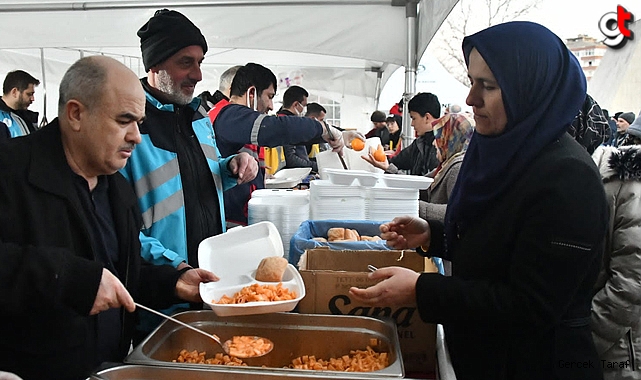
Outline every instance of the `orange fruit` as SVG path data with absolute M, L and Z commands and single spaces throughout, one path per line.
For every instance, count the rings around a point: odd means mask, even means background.
M 360 139 L 356 138 L 352 140 L 351 145 L 352 149 L 353 149 L 356 151 L 360 151 L 364 149 L 365 145 L 365 143 Z
M 384 152 L 383 149 L 382 145 L 378 145 L 378 147 L 376 151 L 373 154 L 375 160 L 380 162 L 384 162 L 386 161 L 386 157 Z

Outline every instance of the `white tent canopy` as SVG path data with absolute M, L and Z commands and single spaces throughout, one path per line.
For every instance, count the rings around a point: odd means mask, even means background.
M 601 107 L 609 110 L 610 116 L 619 111 L 638 113 L 641 108 L 641 102 L 639 98 L 639 90 L 641 86 L 641 68 L 639 64 L 641 60 L 641 46 L 636 38 L 627 41 L 625 45 L 619 49 L 608 49 L 588 85 L 588 93 L 598 102 Z M 635 36 L 639 36 L 641 32 L 641 22 L 637 21 L 629 26 Z
M 47 118 L 54 118 L 58 81 L 68 66 L 82 55 L 105 54 L 121 60 L 140 75 L 144 76 L 136 32 L 158 9 L 167 8 L 178 10 L 189 18 L 201 29 L 210 47 L 203 64 L 203 80 L 197 87 L 197 92 L 217 89 L 219 74 L 230 66 L 254 61 L 269 67 L 278 77 L 280 90 L 291 84 L 300 84 L 311 92 L 339 102 L 360 99 L 342 112 L 350 120 L 366 117 L 373 109 L 382 87 L 396 69 L 402 66 L 415 67 L 416 57 L 421 55 L 434 34 L 457 1 L 411 0 L 277 0 L 238 0 L 176 1 L 122 0 L 106 1 L 88 0 L 81 3 L 46 0 L 35 3 L 0 0 L 0 12 L 2 16 L 0 50 L 0 75 L 14 69 L 23 69 L 45 82 L 36 90 L 47 89 Z M 406 18 L 407 1 L 414 7 L 419 2 L 416 39 L 412 42 L 413 19 Z M 37 101 L 33 107 L 42 112 L 45 105 Z

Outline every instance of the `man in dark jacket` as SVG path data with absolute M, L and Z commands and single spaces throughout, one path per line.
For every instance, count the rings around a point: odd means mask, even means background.
M 217 143 L 223 157 L 233 154 L 250 144 L 254 145 L 254 152 L 258 155 L 261 147 L 277 147 L 283 145 L 327 141 L 335 151 L 341 152 L 345 144 L 349 144 L 354 137 L 363 138 L 355 132 L 349 131 L 342 132 L 323 121 L 306 118 L 266 115 L 273 107 L 273 98 L 276 94 L 277 80 L 272 71 L 261 65 L 254 63 L 248 63 L 237 71 L 232 84 L 230 102 L 221 101 L 208 113 L 214 126 Z M 225 212 L 228 220 L 241 224 L 247 224 L 247 204 L 253 190 L 264 188 L 264 168 L 260 168 L 255 180 L 248 185 L 238 186 L 225 192 Z
M 436 95 L 429 93 L 419 93 L 412 98 L 408 103 L 408 107 L 411 119 L 411 124 L 414 128 L 418 136 L 408 147 L 401 150 L 396 156 L 392 157 L 389 161 L 382 162 L 376 161 L 371 154 L 363 158 L 371 164 L 382 169 L 387 173 L 397 174 L 400 170 L 405 170 L 412 175 L 426 175 L 438 166 L 439 162 L 436 156 L 436 148 L 432 145 L 434 140 L 434 135 L 432 129 L 432 122 L 440 117 L 441 107 L 438 99 Z
M 0 102 L 0 141 L 8 138 L 26 135 L 36 130 L 38 121 L 38 113 L 27 109 L 34 102 L 35 87 L 40 84 L 40 81 L 25 71 L 20 70 L 16 70 L 8 73 L 3 83 L 3 92 Z
M 136 75 L 118 61 L 102 56 L 92 56 L 80 60 L 70 67 L 60 83 L 59 118 L 34 134 L 6 141 L 0 150 L 0 227 L 0 254 L 3 262 L 0 275 L 0 370 L 16 373 L 24 379 L 84 379 L 102 362 L 122 361 L 130 346 L 134 319 L 134 300 L 155 308 L 166 307 L 180 300 L 199 301 L 198 283 L 218 280 L 212 273 L 201 269 L 179 271 L 170 266 L 142 265 L 139 237 L 141 217 L 132 189 L 117 171 L 122 168 L 141 138 L 137 125 L 145 118 L 145 95 Z
M 293 85 L 287 89 L 283 95 L 283 105 L 281 109 L 278 113 L 279 116 L 294 116 L 303 117 L 306 112 L 308 93 L 305 89 L 299 86 Z M 304 144 L 296 145 L 288 145 L 283 146 L 284 150 L 286 163 L 286 168 L 310 167 L 314 173 L 318 172 L 318 167 L 316 161 L 309 158 L 307 148 Z

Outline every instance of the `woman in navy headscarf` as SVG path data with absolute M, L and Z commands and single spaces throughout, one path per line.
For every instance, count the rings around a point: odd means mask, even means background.
M 579 63 L 559 38 L 543 26 L 528 22 L 511 22 L 491 27 L 464 39 L 463 49 L 472 86 L 466 102 L 473 108 L 476 127 L 449 202 L 444 223 L 403 216 L 381 226 L 382 236 L 394 248 L 418 247 L 419 252 L 452 260 L 452 277 L 431 273 L 420 274 L 398 267 L 379 269 L 369 277 L 385 281 L 366 289 L 351 288 L 350 292 L 358 300 L 374 304 L 404 304 L 415 301 L 423 321 L 443 324 L 453 366 L 458 379 L 602 379 L 601 366 L 593 344 L 589 325 L 592 288 L 599 270 L 608 216 L 603 188 L 597 169 L 587 152 L 566 132 L 586 97 L 586 82 Z

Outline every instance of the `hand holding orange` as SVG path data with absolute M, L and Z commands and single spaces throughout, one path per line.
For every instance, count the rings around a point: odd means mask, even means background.
M 365 143 L 360 139 L 356 138 L 352 140 L 351 145 L 352 149 L 356 151 L 360 151 L 364 149 L 365 145 Z
M 387 161 L 386 160 L 386 158 L 382 145 L 379 144 L 377 149 L 374 152 L 373 148 L 370 148 L 370 152 L 376 161 L 383 162 Z

